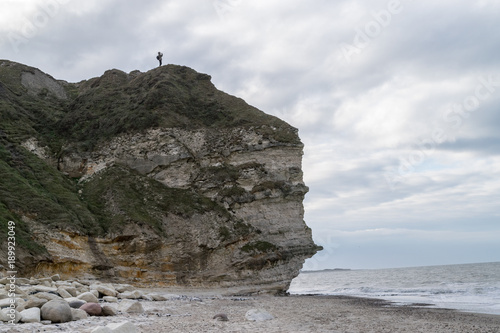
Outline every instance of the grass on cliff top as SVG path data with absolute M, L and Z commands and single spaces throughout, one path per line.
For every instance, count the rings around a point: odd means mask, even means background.
M 114 232 L 118 231 L 128 224 L 132 223 L 141 226 L 145 225 L 149 226 L 158 233 L 164 235 L 165 231 L 162 221 L 167 213 L 189 217 L 197 213 L 201 214 L 214 211 L 223 216 L 229 217 L 229 213 L 222 207 L 208 198 L 197 194 L 189 190 L 170 188 L 153 179 L 142 175 L 130 169 L 120 166 L 112 166 L 94 177 L 83 185 L 83 196 L 91 212 L 96 216 L 102 233 Z
M 47 89 L 36 95 L 31 94 L 21 83 L 22 72 L 35 73 L 36 69 L 31 67 L 0 59 L 0 93 L 1 129 L 18 142 L 34 136 L 55 153 L 59 153 L 63 144 L 71 142 L 82 150 L 89 151 L 97 144 L 120 134 L 141 132 L 151 128 L 166 127 L 177 127 L 187 129 L 212 128 L 252 127 L 266 138 L 284 143 L 300 143 L 295 129 L 276 117 L 267 114 L 249 105 L 243 100 L 220 91 L 211 83 L 209 75 L 199 73 L 185 66 L 167 65 L 142 73 L 127 74 L 116 69 L 107 71 L 100 77 L 77 83 L 61 83 L 68 94 L 68 100 L 61 100 L 52 95 Z
M 138 132 L 157 127 L 171 128 L 176 127 L 187 129 L 209 128 L 256 127 L 264 136 L 273 138 L 277 141 L 296 143 L 300 143 L 295 129 L 286 123 L 251 106 L 241 99 L 217 90 L 210 81 L 210 77 L 183 66 L 168 65 L 147 72 L 132 76 L 117 70 L 107 71 L 102 77 L 79 83 L 80 95 L 69 105 L 68 112 L 59 123 L 61 134 L 70 140 L 82 143 L 82 147 L 88 149 L 94 146 L 99 140 L 108 139 L 121 133 Z

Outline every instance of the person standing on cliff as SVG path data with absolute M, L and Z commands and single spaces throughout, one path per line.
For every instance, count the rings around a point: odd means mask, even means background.
M 159 62 L 159 67 L 162 66 L 162 61 L 163 53 L 159 52 L 158 53 L 157 57 L 156 57 Z

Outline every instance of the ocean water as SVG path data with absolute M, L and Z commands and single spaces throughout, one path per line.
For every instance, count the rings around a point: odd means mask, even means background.
M 292 281 L 289 291 L 292 294 L 342 295 L 383 299 L 403 305 L 419 303 L 431 304 L 431 307 L 446 308 L 469 312 L 496 314 L 500 315 L 500 262 L 488 263 L 436 266 L 367 270 L 336 270 L 309 272 L 302 272 Z

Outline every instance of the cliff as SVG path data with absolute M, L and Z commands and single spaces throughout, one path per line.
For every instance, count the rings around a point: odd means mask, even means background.
M 18 245 L 17 264 L 20 273 L 45 275 L 59 273 L 65 278 L 88 275 L 115 281 L 125 280 L 140 285 L 160 285 L 237 287 L 246 292 L 285 292 L 305 261 L 320 249 L 313 243 L 310 230 L 303 220 L 303 199 L 308 190 L 302 179 L 301 163 L 303 147 L 295 128 L 275 117 L 266 114 L 239 99 L 216 89 L 208 76 L 182 66 L 168 65 L 143 73 L 135 71 L 128 74 L 118 70 L 107 71 L 100 77 L 73 84 L 57 80 L 35 68 L 0 59 L 0 234 L 5 240 L 8 220 L 15 221 Z M 0 261 L 6 267 L 6 255 Z M 2 253 L 7 252 L 3 241 Z

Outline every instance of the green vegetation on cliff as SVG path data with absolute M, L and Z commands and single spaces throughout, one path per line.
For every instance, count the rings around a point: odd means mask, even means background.
M 196 213 L 202 214 L 211 211 L 215 211 L 221 215 L 228 215 L 227 211 L 214 202 L 189 190 L 170 188 L 150 178 L 122 166 L 113 166 L 84 184 L 83 199 L 88 203 L 88 207 L 98 221 L 98 229 L 91 232 L 102 235 L 112 231 L 120 230 L 120 228 L 129 223 L 141 225 L 148 225 L 160 234 L 165 234 L 165 228 L 161 222 L 167 212 L 173 214 L 185 216 L 191 216 Z

